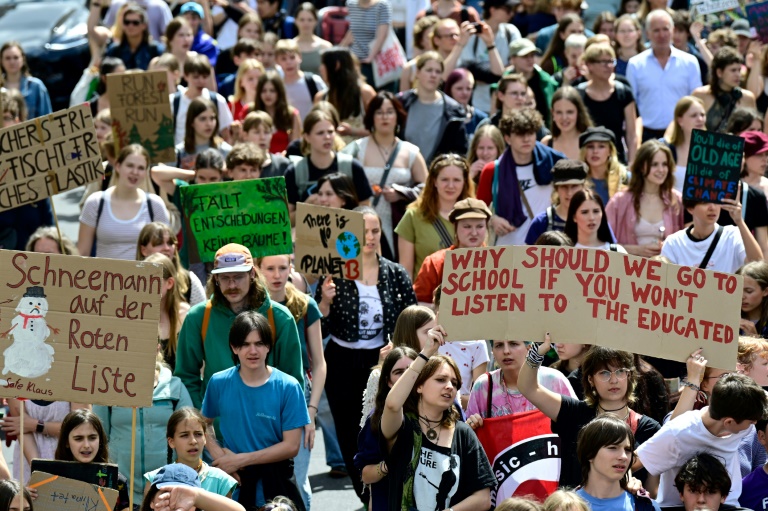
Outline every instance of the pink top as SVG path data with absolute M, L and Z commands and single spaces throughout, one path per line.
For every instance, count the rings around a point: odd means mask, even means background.
M 493 383 L 493 389 L 491 398 L 491 417 L 497 417 L 533 410 L 537 408 L 531 403 L 517 390 L 511 390 L 502 385 L 500 369 L 490 372 Z M 569 381 L 561 372 L 547 367 L 541 367 L 538 371 L 538 381 L 541 386 L 559 394 L 578 399 Z M 488 390 L 488 381 L 487 374 L 482 374 L 474 383 L 466 411 L 467 416 L 477 413 L 486 418 Z
M 617 243 L 624 245 L 638 244 L 635 230 L 638 219 L 633 203 L 633 194 L 628 191 L 619 191 L 612 197 L 605 208 L 608 221 L 616 238 Z M 682 196 L 677 190 L 672 189 L 671 194 L 664 197 L 665 208 L 663 212 L 663 222 L 666 230 L 664 235 L 668 236 L 682 229 L 684 225 L 684 208 L 682 204 Z M 672 204 L 672 197 L 674 197 L 677 205 L 677 212 L 674 211 Z

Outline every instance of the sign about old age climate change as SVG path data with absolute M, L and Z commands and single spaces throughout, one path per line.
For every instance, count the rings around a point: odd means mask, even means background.
M 185 218 L 185 230 L 193 235 L 187 240 L 190 262 L 213 262 L 217 250 L 226 244 L 237 243 L 248 247 L 254 257 L 259 257 L 292 253 L 291 228 L 284 177 L 269 178 L 185 186 L 180 188 Z
M 57 194 L 103 178 L 104 174 L 99 146 L 97 141 L 90 108 L 86 105 L 80 105 L 0 130 L 0 212 L 36 202 Z
M 0 250 L 0 368 L 0 396 L 133 407 L 152 405 L 152 386 L 157 348 L 157 331 L 162 273 L 158 264 Z
M 341 209 L 298 203 L 296 214 L 296 246 L 295 263 L 299 272 L 314 275 L 329 275 L 334 277 L 355 280 L 361 278 L 362 266 L 362 248 L 365 241 L 365 223 L 362 213 Z
M 688 156 L 683 193 L 683 199 L 714 203 L 720 203 L 725 199 L 735 199 L 738 193 L 738 186 L 742 166 L 744 139 L 736 136 L 699 130 L 693 130 Z
M 684 361 L 695 350 L 701 347 L 711 366 L 726 369 L 735 369 L 742 285 L 741 276 L 669 264 L 602 250 L 536 246 L 516 246 L 452 250 L 446 256 L 440 308 L 440 319 L 451 340 L 494 339 L 542 341 L 546 332 L 550 332 L 553 342 L 596 344 L 671 360 Z
M 164 162 L 175 161 L 176 157 L 174 147 L 174 128 L 168 88 L 167 74 L 164 70 L 107 75 L 107 88 L 110 101 L 110 112 L 112 120 L 112 130 L 117 152 L 127 145 L 140 144 L 148 151 L 152 162 Z

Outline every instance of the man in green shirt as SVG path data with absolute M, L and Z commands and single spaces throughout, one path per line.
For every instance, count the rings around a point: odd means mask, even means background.
M 201 407 L 208 381 L 213 374 L 234 367 L 234 362 L 229 344 L 229 330 L 236 316 L 245 310 L 255 310 L 267 318 L 273 331 L 275 342 L 266 363 L 294 377 L 303 388 L 304 380 L 299 336 L 293 316 L 284 306 L 271 300 L 261 277 L 254 268 L 253 259 L 248 248 L 238 244 L 228 244 L 218 250 L 215 256 L 214 268 L 207 284 L 207 291 L 210 299 L 191 308 L 186 317 L 178 338 L 175 375 L 179 377 L 186 387 L 196 408 Z

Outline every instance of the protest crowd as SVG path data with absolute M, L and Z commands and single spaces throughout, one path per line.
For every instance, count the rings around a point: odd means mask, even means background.
M 523 511 L 768 510 L 768 48 L 761 4 L 721 0 L 435 0 L 202 0 L 89 0 L 87 29 L 91 60 L 71 95 L 69 107 L 92 120 L 99 160 L 98 179 L 85 176 L 77 240 L 61 237 L 50 196 L 65 188 L 61 182 L 39 200 L 3 181 L 10 170 L 0 167 L 0 249 L 155 264 L 162 273 L 152 405 L 137 408 L 82 402 L 8 399 L 1 430 L 14 449 L 12 464 L 0 462 L 0 511 L 30 510 L 42 505 L 43 487 L 30 483 L 32 459 L 118 465 L 117 510 L 310 510 L 313 506 L 308 470 L 317 428 L 322 429 L 329 475 L 348 479 L 367 511 Z M 480 277 L 457 277 L 458 254 L 473 253 L 473 270 L 498 269 L 499 247 L 526 247 L 524 254 L 579 254 L 581 264 L 633 260 L 672 274 L 673 264 L 743 286 L 732 299 L 710 288 L 699 298 L 739 329 L 700 316 L 694 326 L 667 306 L 655 309 L 668 347 L 684 336 L 692 346 L 685 353 L 651 349 L 637 341 L 576 334 L 593 323 L 526 325 L 541 335 L 486 338 L 485 313 L 526 309 L 522 297 L 510 293 L 458 300 Z M 24 48 L 5 32 L 0 45 L 2 125 L 0 163 L 48 128 L 12 128 L 55 113 L 44 76 L 31 76 Z M 347 262 L 307 254 L 300 232 L 338 233 L 345 230 L 361 233 L 348 246 L 342 232 L 332 249 L 357 254 Z M 171 110 L 155 123 L 123 111 L 156 101 Z M 0 347 L 42 313 L 35 308 L 14 326 L 0 319 Z M 70 165 L 50 152 L 46 159 L 13 159 L 11 176 L 26 167 Z M 451 326 L 463 323 L 481 339 L 452 336 Z M 228 215 L 201 221 L 200 211 L 216 206 Z M 42 287 L 26 287 L 25 299 L 46 298 Z M 269 226 L 284 221 L 289 238 Z

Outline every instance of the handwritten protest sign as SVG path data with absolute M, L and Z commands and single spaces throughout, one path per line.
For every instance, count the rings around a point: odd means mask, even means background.
M 110 101 L 110 110 L 112 121 L 112 130 L 117 152 L 129 144 L 140 144 L 148 151 L 152 162 L 166 162 L 175 161 L 176 157 L 174 147 L 174 128 L 167 83 L 167 75 L 165 71 L 144 72 L 113 74 L 107 75 L 107 88 Z
M 744 139 L 736 136 L 699 130 L 693 130 L 688 157 L 683 194 L 683 199 L 720 203 L 724 199 L 732 199 L 736 198 L 742 165 L 744 143 Z
M 110 511 L 114 509 L 118 499 L 119 491 L 113 489 L 100 487 L 96 485 L 43 472 L 33 472 L 29 482 L 29 487 L 37 490 L 38 494 L 34 504 L 35 509 L 42 511 Z
M 103 178 L 104 174 L 99 146 L 97 141 L 90 109 L 86 104 L 63 110 L 0 130 L 0 211 L 10 210 L 23 205 L 33 203 L 62 192 Z
M 360 278 L 362 269 L 362 247 L 364 243 L 365 226 L 363 213 L 302 203 L 298 203 L 296 214 L 296 249 L 295 260 L 299 272 L 314 275 L 330 275 L 334 277 L 354 280 Z
M 602 250 L 536 246 L 517 246 L 452 250 L 446 256 L 439 317 L 451 340 L 491 339 L 542 340 L 547 331 L 556 342 L 596 344 L 671 360 L 684 361 L 696 349 L 702 346 L 711 366 L 726 369 L 735 369 L 741 299 L 742 280 L 740 276 L 669 264 Z
M 740 5 L 738 0 L 694 0 L 691 4 L 691 9 L 695 11 L 695 15 L 700 16 L 711 14 L 733 9 L 738 9 Z
M 751 27 L 755 29 L 757 35 L 761 42 L 768 43 L 768 1 L 748 4 L 745 7 L 746 13 Z
M 83 258 L 59 255 L 0 250 L 0 348 L 2 368 L 0 396 L 123 406 L 150 406 L 152 402 L 154 369 L 157 350 L 157 331 L 162 274 L 159 266 L 152 263 Z
M 229 243 L 238 243 L 249 248 L 254 257 L 293 253 L 291 230 L 284 177 L 268 178 L 180 187 L 186 231 L 192 234 L 188 242 L 190 262 L 213 262 L 217 249 Z
M 107 463 L 83 463 L 75 461 L 62 461 L 36 458 L 32 460 L 31 467 L 31 472 L 42 472 L 95 485 L 102 487 L 118 490 L 120 486 L 118 465 Z

